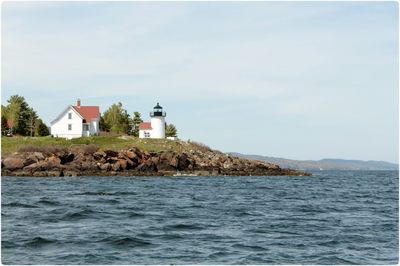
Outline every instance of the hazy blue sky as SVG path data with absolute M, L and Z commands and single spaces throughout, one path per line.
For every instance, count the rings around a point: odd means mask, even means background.
M 148 113 L 158 100 L 167 113 L 167 121 L 176 124 L 181 138 L 200 141 L 220 150 L 301 159 L 341 158 L 350 159 L 398 161 L 398 7 L 396 2 L 139 2 L 37 2 L 2 2 L 2 104 L 13 94 L 21 94 L 48 124 L 68 105 L 81 98 L 83 105 L 99 105 L 102 112 L 113 103 L 121 101 L 129 112 L 141 111 L 144 119 L 148 120 Z

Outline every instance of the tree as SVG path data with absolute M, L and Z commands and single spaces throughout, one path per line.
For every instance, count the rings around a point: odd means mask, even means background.
M 8 101 L 8 105 L 4 109 L 4 114 L 6 118 L 12 126 L 12 131 L 22 135 L 28 135 L 29 131 L 27 124 L 31 114 L 31 111 L 29 110 L 29 106 L 26 102 L 24 97 L 17 95 L 12 95 Z
M 25 136 L 31 136 L 37 135 L 37 129 L 38 117 L 37 113 L 34 109 L 29 106 L 24 97 L 18 95 L 14 95 L 9 98 L 7 106 L 2 105 L 1 109 L 2 113 L 2 128 L 6 125 L 11 127 L 9 131 Z M 45 134 L 44 128 L 45 126 L 48 133 L 47 126 L 40 120 L 43 125 L 40 126 L 43 128 L 42 134 Z
M 9 129 L 7 121 L 7 119 L 3 114 L 2 112 L 1 117 L 1 131 L 3 135 L 6 135 Z
M 38 118 L 37 113 L 33 110 L 34 109 L 29 107 L 26 111 L 27 119 L 26 126 L 26 132 L 29 132 L 29 134 L 32 138 L 34 136 L 36 127 L 36 123 Z
M 50 134 L 49 130 L 47 126 L 41 119 L 37 119 L 35 125 L 35 136 L 46 136 Z
M 166 129 L 166 137 L 177 137 L 177 131 L 176 127 L 172 124 L 167 124 Z
M 144 121 L 141 118 L 141 114 L 138 112 L 134 112 L 131 124 L 131 131 L 133 136 L 138 137 L 139 137 L 139 125 Z
M 106 123 L 105 124 L 104 117 L 102 116 L 100 116 L 99 127 L 100 131 L 104 131 L 109 132 L 110 130 L 110 129 Z
M 122 103 L 118 102 L 120 103 L 114 104 L 105 112 L 103 116 L 104 124 L 103 126 L 109 129 L 110 132 L 120 133 L 124 133 L 127 134 L 130 130 L 129 115 L 126 110 L 122 108 Z

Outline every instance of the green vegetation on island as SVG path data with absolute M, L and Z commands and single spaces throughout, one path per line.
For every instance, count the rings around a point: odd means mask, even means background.
M 37 113 L 26 101 L 24 97 L 18 95 L 14 95 L 9 98 L 7 106 L 1 105 L 1 127 L 2 135 L 14 135 L 36 137 L 43 136 L 47 136 L 51 133 L 48 127 L 41 118 L 38 117 Z M 129 115 L 128 111 L 124 108 L 122 103 L 118 102 L 111 105 L 100 117 L 99 125 L 100 131 L 104 133 L 123 134 L 138 137 L 139 135 L 139 124 L 143 122 L 140 112 L 134 111 L 132 116 Z M 177 131 L 176 126 L 172 124 L 168 124 L 166 127 L 166 137 L 177 137 Z
M 38 116 L 36 111 L 26 102 L 24 97 L 17 95 L 12 95 L 8 101 L 7 106 L 1 105 L 1 127 L 2 135 L 7 135 L 16 134 L 24 136 L 46 136 L 50 134 L 48 128 L 42 120 Z
M 16 136 L 8 138 L 2 138 L 1 146 L 2 150 L 2 154 L 8 154 L 20 151 L 32 146 L 39 147 L 54 146 L 66 148 L 76 147 L 88 145 L 93 145 L 99 148 L 117 150 L 132 147 L 136 147 L 142 150 L 151 152 L 168 151 L 174 151 L 179 152 L 190 147 L 190 143 L 184 146 L 180 142 L 166 139 L 149 139 L 151 138 L 141 139 L 133 136 L 119 135 L 114 136 L 98 136 L 77 138 L 69 140 L 62 138 L 54 138 L 50 136 L 44 137 L 30 137 Z

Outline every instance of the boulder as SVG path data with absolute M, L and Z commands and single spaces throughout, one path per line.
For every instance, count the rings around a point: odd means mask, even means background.
M 47 167 L 49 169 L 56 168 L 60 168 L 61 160 L 61 159 L 55 156 L 51 156 L 47 158 L 46 157 Z
M 123 159 L 120 159 L 118 162 L 120 165 L 121 170 L 126 170 L 127 168 L 127 161 Z
M 78 168 L 83 171 L 87 171 L 92 172 L 96 171 L 98 168 L 96 162 L 92 161 L 85 161 L 81 162 Z
M 107 157 L 106 160 L 106 162 L 113 163 L 114 163 L 120 160 L 120 158 L 118 157 Z
M 112 170 L 115 171 L 120 171 L 121 167 L 121 165 L 119 161 L 118 161 L 113 164 L 112 165 Z
M 94 153 L 93 154 L 94 159 L 98 161 L 101 160 L 107 156 L 107 154 L 103 151 L 98 151 Z
M 107 157 L 118 157 L 118 153 L 119 154 L 117 151 L 109 150 L 105 150 L 104 153 L 105 153 Z
M 133 161 L 131 160 L 127 158 L 125 159 L 127 163 L 127 168 L 125 169 L 132 169 L 136 167 L 138 164 L 139 166 L 139 162 L 135 160 L 136 161 Z
M 3 159 L 4 168 L 9 170 L 22 169 L 24 166 L 24 162 L 25 160 L 21 158 L 10 157 Z
M 60 164 L 65 164 L 73 161 L 75 157 L 76 156 L 72 153 L 70 152 L 66 152 L 68 153 L 65 153 L 60 156 L 59 155 L 60 160 Z
M 24 167 L 34 163 L 38 162 L 38 161 L 35 156 L 34 156 L 30 154 L 28 155 L 24 158 Z
M 43 161 L 40 161 L 29 165 L 25 167 L 24 166 L 24 170 L 34 172 L 34 171 L 38 171 L 47 170 L 47 162 Z
M 150 160 L 148 161 L 146 161 L 138 166 L 137 169 L 137 171 L 144 172 L 157 172 L 157 166 Z
M 42 154 L 44 153 L 38 152 L 34 152 L 33 155 L 36 159 L 36 161 L 44 160 L 45 158 L 46 157 Z
M 110 163 L 104 163 L 106 164 L 102 164 L 98 167 L 102 170 L 108 171 L 112 169 L 110 168 L 112 168 Z

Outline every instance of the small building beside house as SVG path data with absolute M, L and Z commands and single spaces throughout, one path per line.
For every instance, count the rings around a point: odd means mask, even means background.
M 82 106 L 80 101 L 78 98 L 76 106 L 68 105 L 61 113 L 56 119 L 51 122 L 51 135 L 55 137 L 60 137 L 69 139 L 82 137 L 87 136 L 92 136 L 99 135 L 99 129 L 100 113 L 99 106 Z
M 166 122 L 165 121 L 166 114 L 167 113 L 163 112 L 163 108 L 157 103 L 152 112 L 150 112 L 151 121 L 149 122 L 142 122 L 139 126 L 139 138 L 156 138 L 158 139 L 165 138 L 165 126 Z

